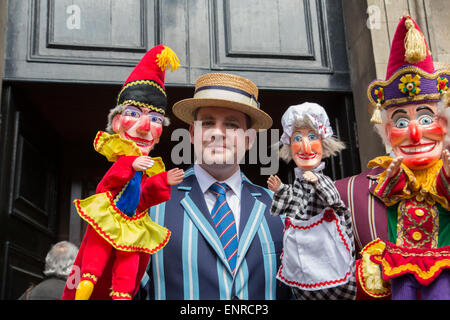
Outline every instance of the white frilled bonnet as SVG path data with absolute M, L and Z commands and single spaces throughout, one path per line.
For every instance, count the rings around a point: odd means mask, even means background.
M 330 137 L 333 135 L 333 131 L 330 125 L 329 119 L 323 107 L 315 103 L 306 102 L 301 104 L 297 105 L 290 106 L 287 110 L 283 115 L 281 121 L 283 129 L 283 133 L 280 140 L 284 144 L 290 144 L 290 138 L 293 132 L 294 128 L 294 124 L 296 119 L 300 119 L 304 117 L 308 117 L 313 125 L 314 129 L 321 135 L 322 139 Z

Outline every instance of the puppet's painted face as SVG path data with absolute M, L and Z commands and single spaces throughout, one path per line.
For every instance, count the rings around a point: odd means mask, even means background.
M 130 105 L 126 105 L 122 113 L 117 115 L 113 118 L 112 125 L 114 132 L 118 133 L 121 138 L 134 141 L 141 151 L 143 155 L 147 155 L 159 141 L 162 133 L 162 124 L 165 117 L 159 113 L 151 111 L 147 108 L 141 108 Z
M 417 170 L 426 168 L 434 164 L 441 156 L 443 149 L 443 142 L 447 129 L 447 121 L 443 118 L 437 116 L 437 103 L 426 103 L 422 104 L 412 104 L 401 106 L 391 108 L 387 110 L 389 121 L 386 126 L 386 134 L 392 146 L 392 149 L 396 157 L 402 156 L 404 158 L 403 162 L 408 168 Z
M 304 171 L 311 170 L 315 168 L 321 163 L 323 155 L 322 141 L 322 137 L 313 130 L 309 129 L 298 129 L 293 132 L 291 139 L 291 153 L 294 161 L 296 165 Z

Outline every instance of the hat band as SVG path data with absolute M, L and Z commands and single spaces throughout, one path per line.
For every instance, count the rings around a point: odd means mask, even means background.
M 255 96 L 243 90 L 231 87 L 219 86 L 205 86 L 197 88 L 194 94 L 194 98 L 199 99 L 222 99 L 245 104 L 255 107 L 259 109 L 260 105 Z
M 448 90 L 448 84 L 450 81 L 450 70 L 446 69 L 438 70 L 430 74 L 418 67 L 409 65 L 399 69 L 387 80 L 375 80 L 370 83 L 367 90 L 367 95 L 371 104 L 376 107 L 378 105 L 383 109 L 405 104 L 429 102 L 439 101 L 443 92 Z M 413 88 L 417 88 L 417 93 L 411 94 L 401 89 L 405 87 L 406 82 L 414 83 Z M 405 77 L 410 76 L 409 80 Z

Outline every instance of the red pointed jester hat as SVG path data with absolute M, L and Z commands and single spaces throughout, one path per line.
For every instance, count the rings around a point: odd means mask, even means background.
M 447 91 L 450 78 L 450 70 L 446 69 L 435 71 L 434 65 L 428 45 L 423 34 L 414 20 L 408 15 L 404 15 L 398 25 L 392 43 L 387 69 L 386 80 L 375 80 L 369 84 L 367 92 L 370 103 L 376 108 L 372 116 L 371 122 L 377 123 L 381 123 L 381 110 L 400 105 L 406 104 L 439 101 L 441 97 Z
M 179 60 L 175 53 L 167 46 L 161 44 L 149 50 L 144 56 L 131 73 L 125 82 L 118 96 L 118 105 L 122 105 L 129 104 L 141 107 L 145 107 L 164 115 L 166 110 L 167 101 L 164 83 L 165 81 L 165 72 L 169 67 L 172 71 L 180 66 Z

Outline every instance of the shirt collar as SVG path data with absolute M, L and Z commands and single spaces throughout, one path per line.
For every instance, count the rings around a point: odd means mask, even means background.
M 194 172 L 200 187 L 203 193 L 207 192 L 210 186 L 214 183 L 218 181 L 218 180 L 213 177 L 205 170 L 198 164 L 194 164 Z M 236 196 L 240 197 L 242 185 L 242 178 L 240 169 L 238 169 L 232 176 L 227 179 L 223 181 L 219 181 L 221 183 L 225 183 L 229 186 Z

